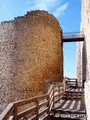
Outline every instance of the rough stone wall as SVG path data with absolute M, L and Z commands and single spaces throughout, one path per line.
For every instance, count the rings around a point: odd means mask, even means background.
M 86 108 L 87 116 L 87 120 L 90 120 L 90 80 L 88 81 L 86 81 L 85 84 L 85 98 Z
M 63 77 L 63 70 L 62 65 L 63 63 L 62 46 L 61 29 L 58 22 L 54 16 L 44 11 L 31 11 L 33 12 L 29 12 L 24 16 L 15 18 L 15 20 L 10 21 L 6 22 L 2 22 L 0 25 L 0 111 L 1 111 L 5 108 L 7 104 L 13 101 L 14 101 L 27 98 L 45 93 L 45 81 L 62 81 Z
M 84 80 L 86 81 L 84 85 L 85 87 L 85 100 L 86 106 L 87 118 L 88 116 L 87 120 L 90 120 L 90 88 L 89 90 L 90 86 L 90 0 L 82 0 L 82 12 L 81 16 L 82 14 L 81 25 L 81 31 L 84 31 L 85 38 L 85 42 L 81 43 L 79 43 L 77 44 L 78 48 L 77 46 L 77 51 L 79 50 L 81 51 L 77 52 L 77 62 L 78 60 L 77 65 L 77 76 L 78 80 L 84 81 Z
M 81 87 L 82 87 L 82 52 L 83 42 L 81 43 L 82 42 L 78 43 L 77 42 L 76 52 L 77 50 L 76 55 L 77 62 L 76 60 L 77 63 L 76 66 L 77 64 L 76 68 L 77 66 L 76 73 L 78 80 L 78 86 Z
M 86 42 L 83 42 L 77 43 L 77 77 L 79 82 L 82 81 L 90 79 L 90 0 L 82 0 L 82 10 L 81 17 L 82 15 L 81 22 L 81 31 L 84 31 L 85 41 Z M 83 85 L 81 84 L 80 84 L 81 86 Z

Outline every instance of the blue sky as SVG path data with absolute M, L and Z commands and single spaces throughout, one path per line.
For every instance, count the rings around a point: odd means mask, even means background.
M 40 9 L 41 10 L 45 10 L 54 15 L 58 20 L 63 31 L 64 32 L 76 32 L 80 30 L 80 23 L 81 17 L 80 19 L 81 13 L 81 0 L 0 0 L 0 22 L 5 21 L 11 20 L 18 16 L 22 16 L 28 11 Z M 64 54 L 64 72 L 65 76 L 71 77 L 75 77 L 75 75 L 76 67 L 75 69 L 76 63 L 76 43 L 64 43 L 64 50 L 63 48 Z

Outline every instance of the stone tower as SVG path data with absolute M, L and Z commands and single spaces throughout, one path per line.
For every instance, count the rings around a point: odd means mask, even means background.
M 9 103 L 13 101 L 24 99 L 38 95 L 45 93 L 45 81 L 55 81 L 59 82 L 62 81 L 63 77 L 63 65 L 62 67 L 63 62 L 62 47 L 61 29 L 57 20 L 54 16 L 44 11 L 38 11 L 40 10 L 36 11 L 29 12 L 24 16 L 15 18 L 14 20 L 0 23 L 0 111 L 2 111 L 7 105 Z

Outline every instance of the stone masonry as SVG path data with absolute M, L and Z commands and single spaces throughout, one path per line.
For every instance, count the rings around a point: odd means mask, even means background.
M 84 33 L 85 38 L 85 42 L 83 42 L 77 43 L 77 77 L 79 80 L 80 82 L 80 79 L 82 83 L 83 80 L 87 80 L 90 79 L 90 0 L 82 0 L 82 10 L 81 17 L 82 15 L 81 22 L 81 31 L 85 32 Z
M 15 18 L 15 19 L 11 21 L 7 21 L 0 23 L 0 113 L 7 105 L 7 104 L 13 101 L 24 99 L 35 96 L 45 93 L 45 81 L 58 81 L 56 82 L 62 81 L 63 77 L 63 65 L 62 67 L 63 62 L 62 47 L 61 29 L 59 23 L 55 17 L 53 15 L 49 14 L 45 11 L 41 11 L 37 10 L 39 11 L 33 11 L 29 12 L 24 16 Z
M 82 82 L 79 86 L 83 86 L 82 85 L 83 81 L 86 81 L 85 86 L 84 84 L 85 88 L 85 100 L 86 104 L 87 118 L 88 116 L 87 120 L 90 120 L 90 88 L 89 90 L 90 86 L 90 0 L 82 0 L 82 10 L 81 17 L 82 15 L 81 24 L 81 31 L 84 31 L 85 41 L 86 42 L 78 43 L 77 44 L 77 77 L 79 81 L 78 82 L 82 81 L 80 82 Z

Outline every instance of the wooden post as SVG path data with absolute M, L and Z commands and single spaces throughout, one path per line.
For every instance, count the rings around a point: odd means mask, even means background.
M 38 103 L 38 99 L 36 99 L 36 101 L 37 111 L 36 109 L 37 120 L 39 120 L 39 114 Z
M 63 84 L 64 90 L 65 92 L 66 82 L 66 78 L 64 77 Z
M 59 99 L 60 97 L 60 85 L 58 86 L 59 90 Z M 59 102 L 60 102 L 60 101 L 59 100 Z
M 78 87 L 78 83 L 76 78 L 76 89 Z
M 52 90 L 53 90 L 52 97 L 53 95 L 53 108 L 54 106 L 54 86 Z
M 59 85 L 59 99 L 61 96 L 61 92 L 60 87 L 61 89 L 61 85 Z M 60 99 L 59 102 L 60 104 Z
M 14 120 L 17 120 L 17 106 L 14 106 L 14 114 L 13 112 L 14 116 Z
M 49 96 L 49 94 L 47 98 L 48 102 L 48 106 L 47 104 L 48 110 L 48 116 L 50 116 L 50 105 Z

